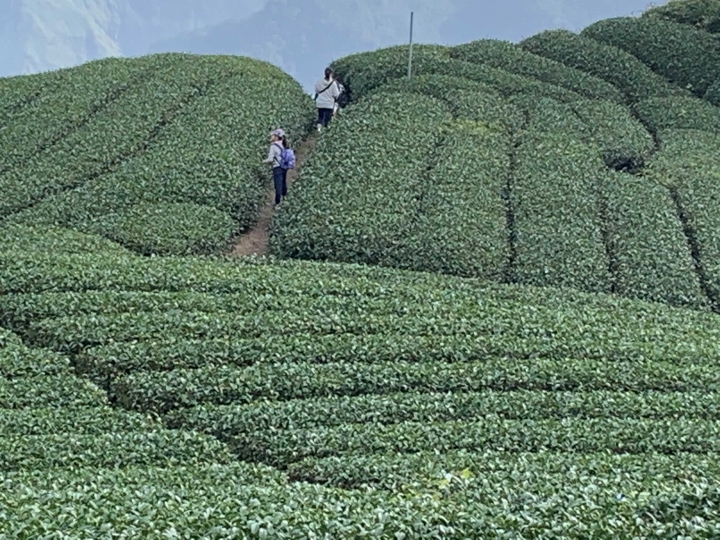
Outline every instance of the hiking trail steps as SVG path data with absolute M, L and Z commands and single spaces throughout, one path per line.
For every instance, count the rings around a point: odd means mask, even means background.
M 275 194 L 274 188 L 268 191 L 265 204 L 260 209 L 256 223 L 247 231 L 234 239 L 231 253 L 232 257 L 264 256 L 268 254 L 271 226 L 274 213 L 274 200 Z M 312 132 L 295 148 L 296 154 L 296 168 L 287 172 L 288 191 L 299 175 L 305 162 L 313 150 L 318 139 L 318 133 Z

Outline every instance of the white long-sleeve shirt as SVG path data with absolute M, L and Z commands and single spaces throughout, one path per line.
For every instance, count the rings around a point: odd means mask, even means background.
M 340 94 L 337 83 L 333 80 L 320 79 L 316 84 L 315 91 L 318 96 L 316 100 L 316 105 L 318 109 L 334 109 L 335 103 Z

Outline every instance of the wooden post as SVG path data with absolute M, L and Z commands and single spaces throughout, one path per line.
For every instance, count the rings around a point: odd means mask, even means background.
M 413 51 L 413 36 L 414 16 L 414 12 L 411 12 L 410 25 L 409 59 L 408 66 L 408 77 L 411 81 L 412 77 L 412 73 Z

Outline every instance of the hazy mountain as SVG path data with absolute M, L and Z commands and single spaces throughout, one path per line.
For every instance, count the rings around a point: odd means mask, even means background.
M 432 25 L 418 23 L 419 37 L 426 41 L 439 41 L 442 23 L 448 20 L 453 12 L 453 0 L 301 0 L 273 0 L 262 10 L 243 21 L 230 21 L 198 31 L 183 33 L 168 41 L 161 41 L 150 47 L 153 52 L 170 51 L 182 51 L 211 54 L 231 53 L 251 56 L 272 62 L 302 81 L 305 86 L 310 86 L 330 61 L 355 52 L 395 44 L 408 40 L 409 12 L 415 8 L 418 20 L 432 21 Z
M 592 3 L 581 0 L 433 0 L 275 0 L 244 21 L 228 21 L 218 25 L 180 34 L 170 40 L 160 40 L 151 46 L 151 51 L 181 51 L 203 53 L 248 55 L 270 61 L 286 70 L 310 88 L 326 64 L 333 60 L 354 52 L 403 43 L 408 40 L 409 12 L 415 11 L 415 38 L 420 42 L 456 44 L 484 37 L 517 41 L 548 28 L 564 27 L 578 30 L 598 19 L 640 12 L 646 5 L 646 0 L 596 0 Z
M 441 38 L 444 43 L 453 44 L 463 43 L 481 38 L 505 39 L 511 41 L 519 41 L 548 28 L 564 28 L 577 31 L 601 19 L 620 16 L 637 15 L 649 7 L 648 0 L 550 0 L 505 0 L 498 2 L 491 0 L 456 0 L 454 13 L 441 29 Z M 666 2 L 660 1 L 654 3 L 661 4 Z
M 220 23 L 229 19 L 239 19 L 250 16 L 265 5 L 265 0 L 0 0 L 0 76 L 41 71 L 75 65 L 92 59 L 117 55 L 140 55 L 146 53 L 151 43 L 160 39 L 168 39 L 180 33 Z
M 0 5 L 0 74 L 11 74 L 28 73 L 77 64 L 91 58 L 122 54 L 121 46 L 113 36 L 117 27 L 116 15 L 112 1 L 63 0 L 54 2 L 39 0 L 4 0 Z
M 646 0 L 491 0 L 11 0 L 0 0 L 0 75 L 28 73 L 75 65 L 91 59 L 114 55 L 141 55 L 149 52 L 176 51 L 249 55 L 267 60 L 280 66 L 309 86 L 326 63 L 353 52 L 407 42 L 410 10 L 416 12 L 416 38 L 418 42 L 460 43 L 483 37 L 518 40 L 547 28 L 561 27 L 579 29 L 598 19 L 639 12 L 647 6 Z

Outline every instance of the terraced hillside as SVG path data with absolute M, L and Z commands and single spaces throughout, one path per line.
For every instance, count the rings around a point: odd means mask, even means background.
M 291 199 L 276 220 L 272 251 L 280 257 L 374 264 L 540 286 L 569 287 L 590 292 L 603 292 L 698 309 L 718 309 L 718 275 L 712 238 L 720 237 L 712 215 L 720 212 L 713 177 L 719 173 L 711 158 L 695 158 L 716 155 L 720 110 L 712 104 L 712 85 L 718 78 L 720 54 L 715 37 L 701 29 L 657 16 L 601 21 L 582 32 L 550 31 L 530 38 L 518 45 L 486 39 L 457 47 L 421 46 L 415 50 L 415 77 L 410 83 L 406 77 L 407 47 L 399 47 L 356 55 L 337 61 L 335 66 L 350 89 L 351 106 L 333 127 L 303 171 Z M 688 151 L 685 158 L 672 150 L 680 143 Z
M 6 223 L 67 227 L 104 236 L 145 254 L 210 253 L 224 251 L 231 236 L 252 224 L 266 191 L 266 171 L 257 164 L 270 129 L 283 124 L 296 139 L 304 135 L 313 113 L 311 102 L 296 82 L 273 66 L 247 58 L 158 55 L 138 59 L 97 61 L 78 68 L 41 75 L 0 80 L 0 147 L 4 151 L 0 167 L 0 217 Z M 275 100 L 265 99 L 271 91 Z
M 485 284 L 458 278 L 349 266 L 290 262 L 266 264 L 176 258 L 143 258 L 89 236 L 16 227 L 2 232 L 0 324 L 10 330 L 2 333 L 0 396 L 3 418 L 0 460 L 0 535 L 28 538 L 63 529 L 80 538 L 123 533 L 154 539 L 177 533 L 189 537 L 300 537 L 447 538 L 526 536 L 600 537 L 717 532 L 713 485 L 718 477 L 717 359 L 720 355 L 718 316 L 622 299 L 551 289 Z M 682 518 L 698 514 L 709 521 Z
M 100 62 L 56 73 L 0 81 L 0 539 L 191 538 L 223 539 L 720 538 L 720 369 L 720 268 L 717 176 L 720 117 L 713 94 L 712 12 L 676 11 L 676 1 L 637 20 L 603 21 L 581 33 L 548 32 L 517 45 L 485 40 L 453 48 L 419 46 L 414 80 L 404 79 L 405 50 L 398 48 L 345 58 L 336 63 L 352 90 L 349 107 L 321 137 L 273 224 L 272 249 L 285 260 L 196 255 L 222 252 L 231 237 L 250 223 L 267 187 L 259 168 L 269 127 L 283 124 L 299 139 L 311 120 L 312 104 L 293 81 L 270 66 L 247 59 L 174 55 Z M 669 38 L 649 56 L 652 31 Z

